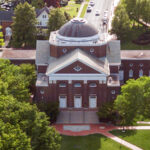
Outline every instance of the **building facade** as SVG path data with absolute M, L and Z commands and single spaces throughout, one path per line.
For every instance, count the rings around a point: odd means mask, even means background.
M 74 19 L 62 26 L 59 31 L 53 32 L 50 35 L 49 41 L 37 41 L 36 58 L 37 73 L 38 73 L 36 85 L 36 101 L 59 101 L 59 105 L 60 109 L 96 109 L 104 102 L 109 101 L 115 99 L 120 90 L 119 69 L 121 64 L 120 53 L 120 41 L 115 41 L 105 42 L 100 36 L 98 31 L 90 24 L 86 20 L 82 19 Z

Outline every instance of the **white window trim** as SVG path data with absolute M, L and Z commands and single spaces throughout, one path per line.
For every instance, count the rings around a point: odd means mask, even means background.
M 74 83 L 74 87 L 82 87 L 81 83 Z

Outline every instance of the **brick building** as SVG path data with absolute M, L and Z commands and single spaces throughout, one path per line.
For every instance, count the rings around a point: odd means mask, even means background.
M 36 57 L 37 75 L 38 73 L 36 85 L 37 90 L 36 95 L 36 100 L 51 101 L 59 101 L 59 107 L 62 109 L 66 109 L 70 108 L 75 109 L 96 109 L 103 102 L 115 99 L 120 90 L 119 69 L 121 64 L 120 53 L 120 42 L 116 41 L 104 42 L 98 31 L 90 24 L 86 20 L 80 19 L 74 19 L 62 26 L 59 31 L 52 32 L 50 35 L 49 41 L 37 41 Z

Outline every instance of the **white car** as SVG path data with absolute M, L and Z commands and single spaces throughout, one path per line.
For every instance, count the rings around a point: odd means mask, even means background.
M 94 1 L 90 1 L 89 4 L 90 6 L 94 6 L 95 5 Z
M 96 10 L 95 15 L 98 16 L 100 15 L 100 11 L 98 10 Z
M 91 12 L 92 11 L 92 7 L 90 6 L 87 7 L 87 12 Z
M 108 17 L 108 10 L 107 10 L 105 11 L 104 12 L 104 17 Z

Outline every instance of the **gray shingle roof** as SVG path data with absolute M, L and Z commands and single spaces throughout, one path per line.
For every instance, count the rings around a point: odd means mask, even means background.
M 50 55 L 50 45 L 48 40 L 37 40 L 36 45 L 36 65 L 46 65 L 48 62 Z
M 14 15 L 13 11 L 0 11 L 0 22 L 3 21 L 12 21 L 12 18 Z
M 46 6 L 41 9 L 36 9 L 36 13 L 37 17 L 44 11 L 45 11 L 49 14 L 50 9 Z

